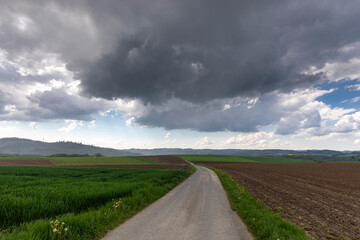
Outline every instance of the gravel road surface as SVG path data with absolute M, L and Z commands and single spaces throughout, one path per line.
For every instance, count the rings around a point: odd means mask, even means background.
M 115 229 L 110 231 L 103 239 L 106 240 L 120 240 L 124 239 L 139 240 L 201 240 L 249 240 L 253 238 L 237 214 L 231 210 L 226 194 L 216 174 L 212 171 L 202 167 L 196 166 L 197 171 L 186 180 L 163 197 Z

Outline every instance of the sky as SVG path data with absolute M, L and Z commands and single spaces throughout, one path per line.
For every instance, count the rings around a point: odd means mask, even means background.
M 276 0 L 272 1 L 254 0 L 154 0 L 150 3 L 146 0 L 46 0 L 0 0 L 0 138 L 15 137 L 46 141 L 71 141 L 121 149 L 136 148 L 289 149 L 315 149 L 360 150 L 360 15 L 360 0 L 341 1 L 333 0 Z

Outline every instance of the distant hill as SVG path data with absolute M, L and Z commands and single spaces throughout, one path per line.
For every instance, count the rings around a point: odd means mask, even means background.
M 165 148 L 159 149 L 132 149 L 126 150 L 135 153 L 145 155 L 185 155 L 189 154 L 194 155 L 198 154 L 205 155 L 227 155 L 250 156 L 268 156 L 283 157 L 304 160 L 311 160 L 317 162 L 360 162 L 360 152 L 343 151 L 325 150 L 308 150 L 298 151 L 292 150 L 270 149 L 265 150 L 231 149 L 216 150 L 212 149 L 183 149 L 173 148 L 169 149 Z
M 180 155 L 187 154 L 222 155 L 230 155 L 251 156 L 274 155 L 340 155 L 344 152 L 329 150 L 308 150 L 302 151 L 288 150 L 272 149 L 262 150 L 240 149 L 223 149 L 219 150 L 213 149 L 191 149 L 169 148 L 160 148 L 156 149 L 128 149 L 128 151 L 139 154 L 146 155 Z
M 98 153 L 104 156 L 128 156 L 141 155 L 141 154 L 120 150 L 109 148 L 104 148 L 87 145 L 79 143 L 69 142 L 57 142 L 49 143 L 40 141 L 36 141 L 27 139 L 15 138 L 2 138 L 0 141 L 0 154 L 30 155 L 45 156 L 56 154 L 85 154 L 94 155 Z
M 18 138 L 4 138 L 0 140 L 0 154 L 30 155 L 47 156 L 55 154 L 83 154 L 94 155 L 98 153 L 104 156 L 125 156 L 156 155 L 182 155 L 186 154 L 221 155 L 257 156 L 270 155 L 282 156 L 287 155 L 298 155 L 297 157 L 307 158 L 311 155 L 317 159 L 317 156 L 338 156 L 348 154 L 351 152 L 344 152 L 329 150 L 307 150 L 301 151 L 273 149 L 262 150 L 240 149 L 223 149 L 219 150 L 213 149 L 193 149 L 169 148 L 147 149 L 129 149 L 121 150 L 109 148 L 105 148 L 71 142 L 56 142 L 50 143 Z

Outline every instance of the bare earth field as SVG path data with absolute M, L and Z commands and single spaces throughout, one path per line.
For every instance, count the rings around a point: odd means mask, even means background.
M 262 203 L 290 221 L 301 227 L 316 239 L 360 239 L 360 164 L 343 163 L 299 164 L 279 164 L 204 162 L 199 162 L 198 164 L 209 166 L 224 170 L 242 185 Z
M 189 166 L 189 164 L 179 157 L 173 156 L 142 156 L 142 158 L 147 159 L 158 162 L 163 163 L 162 165 L 154 164 L 138 164 L 130 165 L 132 164 L 124 165 L 83 165 L 75 166 L 73 165 L 68 167 L 90 167 L 111 168 L 130 168 L 151 169 L 181 169 L 192 170 Z
M 188 163 L 181 158 L 176 156 L 165 155 L 161 155 L 159 156 L 145 156 L 141 158 L 143 158 L 158 162 L 162 163 L 173 164 L 184 165 L 188 165 Z
M 54 164 L 49 160 L 1 160 L 0 162 L 0 166 L 51 166 Z
M 146 156 L 141 158 L 143 158 L 158 162 L 159 162 L 166 165 L 162 165 L 164 166 L 170 167 L 173 169 L 184 169 L 191 170 L 191 169 L 189 165 L 186 161 L 179 157 L 175 156 L 170 156 L 164 155 L 162 156 Z
M 129 165 L 77 165 L 61 166 L 64 167 L 74 167 L 101 168 L 128 168 L 147 169 L 185 169 L 189 170 L 190 168 L 187 166 L 166 164 L 162 165 L 154 164 L 137 164 L 133 165 L 127 164 Z

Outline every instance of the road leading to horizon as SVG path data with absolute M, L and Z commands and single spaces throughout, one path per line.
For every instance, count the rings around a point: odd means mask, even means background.
M 253 239 L 246 227 L 237 214 L 231 209 L 225 192 L 216 174 L 212 171 L 202 167 L 196 166 L 197 171 L 186 180 L 163 197 L 118 227 L 110 231 L 102 240 L 119 240 L 123 239 L 142 240 L 160 240 L 164 239 L 181 240 L 213 240 L 248 240 Z

